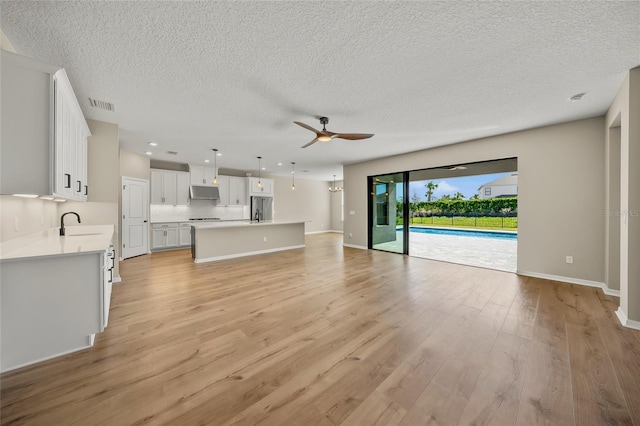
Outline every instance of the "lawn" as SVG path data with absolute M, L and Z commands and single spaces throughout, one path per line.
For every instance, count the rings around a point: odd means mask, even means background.
M 433 217 L 415 217 L 410 219 L 410 225 L 425 225 L 443 227 L 450 227 L 469 228 L 493 230 L 502 230 L 517 231 L 518 221 L 518 217 L 490 217 L 486 216 L 480 217 L 471 217 L 455 216 L 453 217 L 439 216 Z M 402 224 L 402 218 L 398 218 L 397 222 L 398 226 Z

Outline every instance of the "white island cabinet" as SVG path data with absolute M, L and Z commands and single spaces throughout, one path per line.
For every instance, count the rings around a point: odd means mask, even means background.
M 0 322 L 2 345 L 0 349 L 0 370 L 4 372 L 92 346 L 96 333 L 103 331 L 108 322 L 114 262 L 112 243 L 114 226 L 75 226 L 67 228 L 66 236 L 59 236 L 57 228 L 44 233 L 32 234 L 2 243 L 0 247 L 0 308 Z

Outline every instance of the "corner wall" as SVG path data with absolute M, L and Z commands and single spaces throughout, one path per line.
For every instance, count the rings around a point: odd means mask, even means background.
M 608 180 L 606 190 L 607 208 L 611 213 L 606 227 L 607 249 L 607 277 L 615 285 L 615 279 L 619 277 L 620 305 L 617 314 L 622 324 L 640 330 L 640 253 L 640 170 L 638 166 L 640 162 L 640 102 L 640 67 L 630 70 L 609 109 L 605 119 Z
M 487 138 L 345 166 L 345 212 L 354 211 L 355 215 L 345 214 L 344 231 L 344 244 L 367 248 L 367 176 L 464 163 L 514 157 L 518 157 L 519 195 L 518 271 L 524 274 L 533 274 L 564 278 L 600 286 L 604 281 L 605 178 L 604 155 L 604 117 L 587 119 Z M 566 255 L 574 256 L 574 264 L 565 264 Z

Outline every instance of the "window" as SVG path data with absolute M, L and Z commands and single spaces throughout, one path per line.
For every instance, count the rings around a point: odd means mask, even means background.
M 485 187 L 484 194 L 485 196 L 490 195 L 491 195 L 491 187 Z
M 376 209 L 376 225 L 389 225 L 389 206 L 388 187 L 388 183 L 376 183 L 376 193 L 375 197 Z

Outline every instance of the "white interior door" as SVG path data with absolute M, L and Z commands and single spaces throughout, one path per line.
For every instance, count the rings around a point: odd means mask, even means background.
M 124 259 L 148 253 L 148 235 L 149 181 L 123 177 L 122 186 L 122 257 Z

